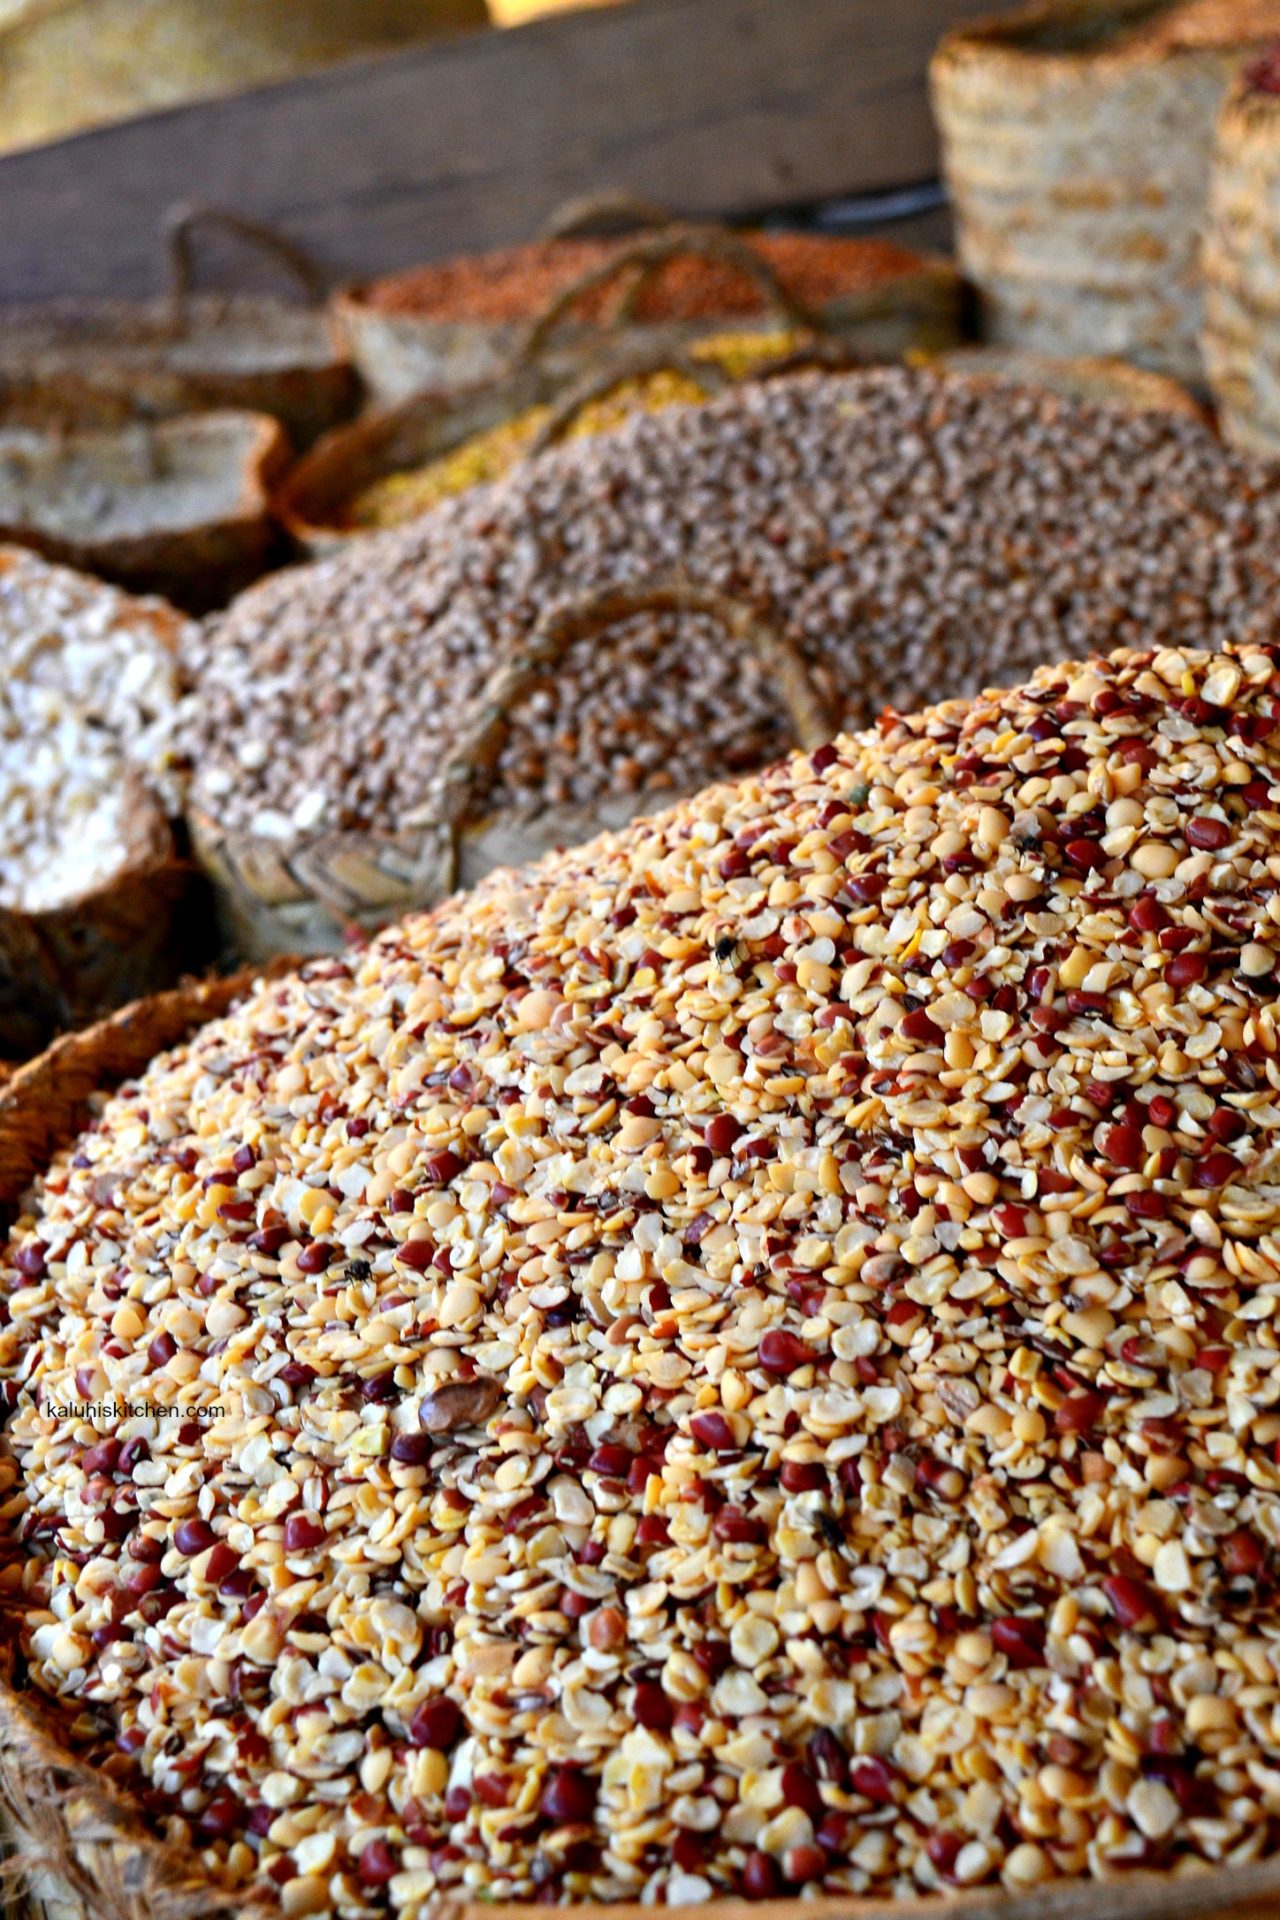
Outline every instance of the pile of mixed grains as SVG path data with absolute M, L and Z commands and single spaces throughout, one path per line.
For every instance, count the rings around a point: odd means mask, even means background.
M 417 1913 L 434 1895 L 697 1902 L 717 1892 L 898 1892 L 1256 1858 L 1276 1848 L 1280 1818 L 1280 1436 L 1277 962 L 1280 957 L 1280 645 L 1210 654 L 1161 646 L 1039 672 L 1027 687 L 896 719 L 549 861 L 259 990 L 115 1094 L 30 1193 L 7 1249 L 0 1361 L 10 1382 L 4 1574 L 35 1684 L 64 1703 L 78 1743 L 215 1869 L 301 1913 Z M 121 1420 L 83 1408 L 151 1401 Z
M 1271 634 L 1280 579 L 1280 481 L 1229 452 L 1196 420 L 1097 408 L 970 378 L 896 369 L 837 377 L 802 375 L 736 390 L 708 404 L 633 419 L 611 434 L 536 456 L 503 481 L 442 505 L 404 529 L 352 542 L 344 553 L 264 582 L 203 630 L 190 662 L 199 691 L 184 725 L 196 807 L 224 828 L 250 830 L 286 844 L 321 830 L 398 829 L 420 809 L 489 671 L 525 640 L 543 613 L 590 589 L 680 576 L 750 604 L 804 653 L 846 726 L 1028 672 L 1051 651 L 1077 655 L 1122 644 L 1211 644 Z M 648 616 L 572 647 L 558 675 L 519 706 L 479 811 L 525 815 L 622 794 L 692 792 L 709 780 L 762 764 L 794 743 L 767 673 L 730 646 L 711 619 Z

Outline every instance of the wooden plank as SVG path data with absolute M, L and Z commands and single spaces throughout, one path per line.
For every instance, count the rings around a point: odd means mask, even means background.
M 563 199 L 607 187 L 626 189 L 688 212 L 715 215 L 761 212 L 931 177 L 937 161 L 923 82 L 928 54 L 945 25 L 991 9 L 991 0 L 634 0 L 629 6 L 557 17 L 335 69 L 310 79 L 168 111 L 0 159 L 0 301 L 70 293 L 155 291 L 163 279 L 156 234 L 165 207 L 184 198 L 225 205 L 277 223 L 344 277 L 369 274 L 455 251 L 524 239 Z

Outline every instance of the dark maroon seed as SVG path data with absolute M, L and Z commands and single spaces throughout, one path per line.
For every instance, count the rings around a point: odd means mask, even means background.
M 1240 1172 L 1239 1164 L 1232 1155 L 1223 1150 L 1217 1150 L 1206 1155 L 1196 1162 L 1192 1172 L 1192 1185 L 1199 1189 L 1218 1189 L 1230 1183 Z
M 707 1125 L 704 1135 L 705 1144 L 717 1155 L 723 1155 L 731 1151 L 743 1131 L 740 1123 L 731 1114 L 723 1113 L 713 1117 Z
M 1189 845 L 1199 850 L 1217 851 L 1227 847 L 1232 837 L 1231 829 L 1227 822 L 1208 816 L 1197 816 L 1189 822 L 1186 829 L 1186 838 Z
M 544 1817 L 558 1825 L 581 1825 L 591 1821 L 595 1812 L 596 1786 L 589 1776 L 569 1768 L 557 1768 L 549 1774 L 543 1786 L 540 1799 L 540 1809 Z
M 1092 1431 L 1102 1417 L 1106 1404 L 1105 1396 L 1096 1392 L 1085 1391 L 1068 1395 L 1055 1412 L 1054 1423 L 1059 1433 L 1079 1433 Z
M 422 1163 L 422 1169 L 426 1181 L 432 1184 L 443 1185 L 451 1181 L 462 1169 L 464 1162 L 454 1151 L 444 1149 L 426 1155 Z
M 416 1710 L 409 1724 L 409 1743 L 416 1748 L 434 1748 L 446 1750 L 455 1744 L 463 1729 L 462 1714 L 456 1702 L 444 1695 L 425 1700 Z
M 1133 1171 L 1140 1170 L 1147 1158 L 1140 1128 L 1126 1124 L 1104 1127 L 1099 1133 L 1099 1146 L 1105 1157 L 1115 1165 Z
M 637 1683 L 632 1698 L 632 1711 L 638 1724 L 651 1731 L 669 1731 L 674 1721 L 674 1706 L 659 1683 L 651 1681 Z
M 110 1475 L 115 1472 L 119 1464 L 122 1448 L 121 1443 L 116 1437 L 107 1437 L 90 1447 L 83 1456 L 81 1464 L 84 1472 L 89 1475 L 105 1474 Z
M 724 1414 L 712 1411 L 706 1411 L 692 1415 L 690 1422 L 691 1435 L 704 1447 L 713 1451 L 733 1450 L 736 1446 L 733 1430 Z
M 40 1279 L 46 1274 L 48 1248 L 42 1241 L 33 1240 L 18 1248 L 13 1256 L 13 1262 L 18 1271 L 27 1279 Z
M 217 1536 L 212 1526 L 205 1520 L 198 1518 L 182 1520 L 174 1530 L 173 1543 L 178 1552 L 188 1557 L 194 1557 L 206 1551 L 216 1543 Z
M 399 1869 L 396 1856 L 385 1840 L 375 1839 L 367 1844 L 359 1855 L 357 1866 L 358 1876 L 363 1885 L 371 1887 L 383 1886 L 395 1876 Z
M 775 1862 L 768 1854 L 755 1849 L 748 1856 L 743 1866 L 741 1876 L 741 1890 L 744 1896 L 750 1899 L 767 1899 L 777 1896 L 781 1885 L 781 1875 Z
M 877 1805 L 891 1805 L 895 1798 L 895 1785 L 901 1778 L 890 1763 L 879 1757 L 871 1757 L 856 1761 L 853 1767 L 851 1779 L 852 1790 Z
M 786 1460 L 781 1464 L 780 1479 L 784 1492 L 791 1493 L 820 1490 L 827 1485 L 827 1472 L 819 1462 L 801 1462 Z
M 769 1373 L 785 1376 L 813 1363 L 815 1357 L 811 1349 L 793 1333 L 779 1329 L 771 1329 L 761 1337 L 758 1349 L 759 1364 Z
M 297 1265 L 300 1272 L 311 1274 L 317 1274 L 327 1270 L 336 1257 L 336 1249 L 331 1245 L 322 1241 L 313 1241 L 302 1248 L 297 1257 Z
M 1206 956 L 1200 953 L 1187 952 L 1176 955 L 1165 968 L 1164 978 L 1171 987 L 1178 991 L 1196 984 L 1202 980 L 1207 972 L 1208 962 Z
M 782 1770 L 781 1787 L 784 1803 L 789 1807 L 799 1807 L 815 1822 L 821 1819 L 826 1809 L 818 1782 L 806 1768 L 793 1761 Z
M 324 1524 L 315 1516 L 307 1512 L 290 1514 L 284 1523 L 283 1534 L 283 1545 L 287 1553 L 305 1552 L 320 1544 L 325 1538 Z
M 1125 1628 L 1137 1628 L 1143 1625 L 1150 1627 L 1155 1622 L 1156 1608 L 1150 1588 L 1144 1583 L 1124 1575 L 1110 1575 L 1102 1581 L 1103 1591 L 1120 1625 Z
M 1044 1665 L 1045 1627 L 1043 1621 L 1019 1616 L 1008 1616 L 994 1619 L 991 1624 L 991 1635 L 993 1646 L 1007 1657 L 1011 1669 L 1020 1670 Z
M 162 1331 L 151 1342 L 148 1349 L 148 1357 L 152 1365 L 158 1368 L 163 1367 L 177 1353 L 177 1343 L 167 1331 Z
M 402 1465 L 423 1466 L 429 1461 L 437 1443 L 431 1435 L 420 1432 L 402 1432 L 396 1434 L 391 1443 L 390 1458 Z

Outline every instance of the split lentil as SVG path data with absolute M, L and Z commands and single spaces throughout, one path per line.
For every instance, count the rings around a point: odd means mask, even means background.
M 898 1892 L 1260 1858 L 1280 1839 L 1280 1186 L 1274 1169 L 1280 1093 L 1280 641 L 1212 654 L 1163 646 L 1040 671 L 1027 687 L 896 718 L 481 889 L 254 994 L 115 1093 L 31 1191 L 4 1254 L 6 1596 L 36 1685 L 65 1705 L 77 1743 L 218 1870 L 300 1912 L 417 1914 L 434 1895 L 695 1902 L 720 1892 Z M 112 1423 L 69 1403 L 143 1397 L 158 1409 Z M 1154 880 L 1137 862 L 1155 844 L 1175 858 Z
M 399 828 L 419 810 L 490 669 L 517 649 L 547 610 L 582 592 L 674 574 L 754 606 L 820 669 L 846 725 L 863 725 L 888 703 L 905 709 L 1030 671 L 1050 650 L 1071 654 L 1142 641 L 1199 644 L 1273 634 L 1280 600 L 1280 478 L 1225 449 L 1197 421 L 1080 406 L 1043 393 L 914 369 L 835 376 L 804 374 L 735 390 L 705 405 L 630 420 L 611 434 L 536 456 L 504 480 L 254 589 L 201 631 L 190 657 L 198 692 L 183 726 L 196 806 L 221 825 L 290 842 L 327 829 Z M 706 616 L 645 617 L 570 649 L 556 678 L 520 705 L 479 805 L 497 816 L 592 805 L 608 796 L 692 792 L 708 780 L 763 763 L 792 744 L 768 675 L 745 662 Z

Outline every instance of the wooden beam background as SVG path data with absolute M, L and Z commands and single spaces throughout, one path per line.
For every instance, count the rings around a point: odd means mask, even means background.
M 0 300 L 11 302 L 65 293 L 147 293 L 163 284 L 156 230 L 166 206 L 183 199 L 229 206 L 277 223 L 343 277 L 381 271 L 452 251 L 525 239 L 563 199 L 606 187 L 626 189 L 691 213 L 726 215 L 760 212 L 930 178 L 937 163 L 923 80 L 929 51 L 946 24 L 991 9 L 991 0 L 634 0 L 628 7 L 563 16 L 334 69 L 317 77 L 161 113 L 0 159 Z

